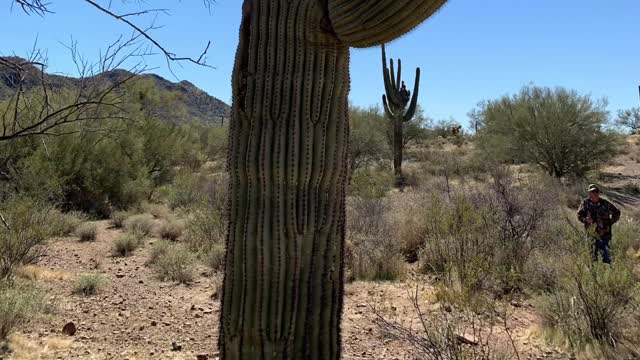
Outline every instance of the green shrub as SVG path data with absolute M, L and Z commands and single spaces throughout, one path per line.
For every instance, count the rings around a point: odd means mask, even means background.
M 106 282 L 105 278 L 101 275 L 92 273 L 90 274 L 83 274 L 78 277 L 75 282 L 73 286 L 73 294 L 80 294 L 86 296 L 95 295 L 99 290 Z
M 129 232 L 137 234 L 142 237 L 150 235 L 152 231 L 154 223 L 150 215 L 144 214 L 140 214 L 138 215 L 134 215 L 130 217 L 124 221 L 124 228 Z
M 131 216 L 130 212 L 126 211 L 115 211 L 111 213 L 111 226 L 117 229 L 123 228 L 125 224 L 125 221 Z
M 50 230 L 50 235 L 56 237 L 65 237 L 73 234 L 76 230 L 83 222 L 87 221 L 87 217 L 83 214 L 79 212 L 73 212 L 64 213 L 59 210 L 54 208 L 48 213 L 48 219 Z
M 211 248 L 224 243 L 226 232 L 226 225 L 221 212 L 217 208 L 204 205 L 190 208 L 190 212 L 186 222 L 186 227 L 185 242 L 192 251 L 208 253 Z
M 171 189 L 168 200 L 169 205 L 171 209 L 182 208 L 187 208 L 202 203 L 205 199 L 206 184 L 207 180 L 205 176 L 188 171 L 181 171 L 176 177 Z
M 6 283 L 0 282 L 0 343 L 7 339 L 8 335 L 13 331 L 15 327 L 34 316 L 41 308 L 43 301 L 43 296 L 41 292 L 33 288 L 21 287 L 14 287 Z
M 161 238 L 168 240 L 175 241 L 182 235 L 183 231 L 183 227 L 180 223 L 175 220 L 170 220 L 162 224 L 159 231 Z
M 370 198 L 380 198 L 385 196 L 391 190 L 394 183 L 394 179 L 393 170 L 382 167 L 380 168 L 367 168 L 356 170 L 352 175 L 349 191 L 350 195 L 359 197 Z
M 39 245 L 43 244 L 50 234 L 48 222 L 49 207 L 41 202 L 26 198 L 17 197 L 9 199 L 0 205 L 0 211 L 9 227 L 8 229 L 4 223 L 0 222 L 0 280 L 5 278 L 11 275 L 17 266 L 34 261 L 40 255 L 40 249 Z
M 76 233 L 82 243 L 83 242 L 95 241 L 97 237 L 97 227 L 95 223 L 84 223 L 77 228 Z
M 158 253 L 154 262 L 154 266 L 162 280 L 171 280 L 180 283 L 188 284 L 193 281 L 194 275 L 193 262 L 194 264 L 194 256 L 186 247 L 181 244 L 175 243 L 161 250 L 163 252 Z
M 144 238 L 141 233 L 135 232 L 126 232 L 115 239 L 113 243 L 113 254 L 116 256 L 121 256 L 123 257 L 130 256 L 132 252 L 133 252 L 142 245 Z
M 483 103 L 475 113 L 481 124 L 477 144 L 480 149 L 501 160 L 514 163 L 529 163 L 539 166 L 547 173 L 558 178 L 568 176 L 581 177 L 612 159 L 618 153 L 619 143 L 617 137 L 605 130 L 609 117 L 606 107 L 606 101 L 594 101 L 588 96 L 583 96 L 574 91 L 561 88 L 556 89 L 526 86 L 518 94 Z

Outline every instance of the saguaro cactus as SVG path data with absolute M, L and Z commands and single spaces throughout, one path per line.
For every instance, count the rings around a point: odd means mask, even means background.
M 219 338 L 220 354 L 223 359 L 338 359 L 340 355 L 340 322 L 343 299 L 343 254 L 348 134 L 349 48 L 378 45 L 400 36 L 434 13 L 447 0 L 245 0 L 232 83 L 233 97 L 228 166 L 230 177 L 230 194 L 227 248 Z
M 382 58 L 383 76 L 386 95 L 382 96 L 384 110 L 391 124 L 393 139 L 394 171 L 396 186 L 401 188 L 404 184 L 404 178 L 402 173 L 402 169 L 404 142 L 404 123 L 409 121 L 414 117 L 417 107 L 420 79 L 420 67 L 416 68 L 416 73 L 413 96 L 407 88 L 402 78 L 402 64 L 399 58 L 397 62 L 397 78 L 394 72 L 394 64 L 391 58 L 389 62 L 389 67 L 387 67 L 387 61 L 385 45 L 383 43 L 382 48 Z

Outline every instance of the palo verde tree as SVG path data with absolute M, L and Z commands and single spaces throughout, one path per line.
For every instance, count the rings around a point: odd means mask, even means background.
M 386 94 L 382 96 L 383 107 L 388 118 L 392 125 L 392 133 L 395 183 L 397 187 L 402 187 L 404 183 L 404 178 L 402 174 L 403 151 L 405 143 L 404 136 L 404 124 L 412 119 L 416 113 L 420 79 L 420 67 L 416 68 L 416 73 L 413 97 L 402 79 L 402 64 L 400 59 L 398 59 L 397 68 L 397 78 L 395 73 L 393 59 L 389 60 L 389 67 L 387 67 L 386 52 L 384 44 L 382 46 L 382 56 L 383 76 Z
M 559 178 L 567 176 L 580 177 L 613 157 L 617 150 L 617 141 L 615 136 L 605 130 L 609 117 L 606 108 L 606 101 L 594 101 L 588 96 L 580 95 L 574 91 L 561 88 L 556 89 L 528 86 L 515 95 L 481 103 L 481 107 L 474 112 L 481 127 L 478 134 L 478 147 L 486 153 L 499 160 L 517 163 L 528 163 L 538 165 L 550 175 Z
M 349 48 L 375 46 L 392 40 L 411 30 L 439 9 L 447 0 L 244 0 L 240 36 L 232 80 L 233 97 L 228 166 L 230 174 L 230 196 L 226 263 L 219 337 L 221 359 L 340 359 L 340 324 L 343 300 L 343 251 L 345 227 L 345 191 L 347 178 L 349 63 Z

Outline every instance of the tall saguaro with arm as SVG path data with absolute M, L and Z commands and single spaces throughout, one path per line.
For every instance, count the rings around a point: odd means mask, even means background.
M 222 359 L 340 359 L 340 322 L 343 300 L 343 254 L 348 135 L 349 47 L 368 47 L 390 41 L 412 29 L 439 9 L 447 0 L 245 0 L 232 82 L 233 99 L 228 168 L 230 175 L 230 194 L 227 248 L 219 338 L 220 351 Z
M 420 79 L 420 67 L 416 68 L 416 73 L 413 96 L 406 87 L 402 77 L 402 64 L 400 59 L 398 59 L 397 66 L 397 78 L 395 73 L 393 59 L 389 60 L 389 67 L 387 67 L 387 61 L 385 45 L 383 43 L 382 48 L 382 61 L 384 85 L 386 94 L 382 96 L 383 105 L 385 113 L 391 123 L 393 145 L 394 167 L 394 171 L 396 186 L 401 187 L 404 185 L 404 178 L 402 172 L 403 153 L 404 147 L 404 123 L 411 121 L 415 114 L 417 107 Z

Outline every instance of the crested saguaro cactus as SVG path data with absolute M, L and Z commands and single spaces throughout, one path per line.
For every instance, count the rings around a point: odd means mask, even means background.
M 233 97 L 228 166 L 230 177 L 230 191 L 227 248 L 219 338 L 220 354 L 223 359 L 338 359 L 340 355 L 340 324 L 343 300 L 343 252 L 345 217 L 345 193 L 347 174 L 349 63 L 349 47 L 364 47 L 382 44 L 409 31 L 440 8 L 447 0 L 244 0 L 239 42 L 232 79 Z
M 386 95 L 381 96 L 385 113 L 391 123 L 393 139 L 394 171 L 396 182 L 396 186 L 401 187 L 404 185 L 404 178 L 402 173 L 402 169 L 404 142 L 404 123 L 409 121 L 414 117 L 417 107 L 417 103 L 420 81 L 420 67 L 416 68 L 416 73 L 413 96 L 407 88 L 402 78 L 402 64 L 399 58 L 397 62 L 397 78 L 394 72 L 394 64 L 391 58 L 389 62 L 389 67 L 387 67 L 387 61 L 385 45 L 383 43 L 382 48 L 382 58 L 383 76 Z

